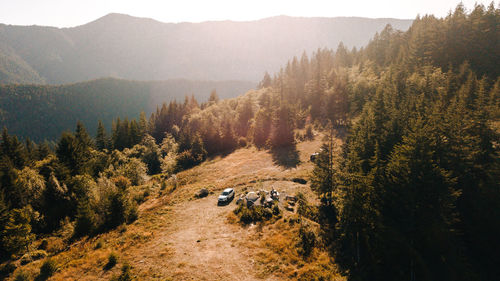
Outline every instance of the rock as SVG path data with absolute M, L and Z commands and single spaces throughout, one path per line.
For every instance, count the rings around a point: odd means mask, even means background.
M 205 197 L 209 195 L 209 193 L 208 189 L 204 188 L 203 188 L 199 190 L 195 196 L 195 197 L 200 198 L 201 198 Z
M 292 181 L 296 183 L 302 184 L 306 184 L 307 182 L 308 181 L 302 178 L 293 178 Z

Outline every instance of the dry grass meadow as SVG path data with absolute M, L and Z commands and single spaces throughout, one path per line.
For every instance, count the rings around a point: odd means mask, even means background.
M 297 215 L 292 212 L 283 210 L 283 218 L 255 225 L 244 226 L 238 223 L 232 211 L 236 208 L 235 200 L 226 206 L 217 206 L 217 194 L 226 187 L 235 187 L 236 196 L 246 191 L 274 188 L 284 194 L 304 193 L 310 202 L 317 203 L 317 199 L 310 189 L 309 184 L 294 183 L 293 178 L 308 179 L 313 166 L 308 155 L 318 150 L 321 144 L 320 135 L 313 141 L 307 141 L 297 144 L 297 161 L 291 164 L 279 162 L 288 157 L 251 147 L 240 149 L 227 156 L 214 158 L 197 167 L 176 175 L 177 186 L 171 178 L 164 183 L 161 177 L 154 178 L 145 186 L 136 187 L 137 194 L 147 190 L 149 195 L 139 207 L 139 219 L 131 224 L 92 238 L 85 238 L 68 246 L 62 241 L 71 230 L 71 225 L 56 236 L 48 239 L 48 252 L 60 268 L 50 280 L 109 280 L 120 272 L 121 266 L 126 263 L 132 266 L 132 272 L 138 280 L 310 280 L 321 277 L 325 280 L 343 280 L 336 272 L 334 264 L 326 251 L 315 248 L 310 256 L 304 259 L 296 248 L 299 223 L 291 223 Z M 22 270 L 35 277 L 43 261 L 39 260 L 19 267 L 13 275 Z M 111 252 L 118 256 L 118 264 L 110 269 L 104 269 Z M 194 195 L 201 188 L 209 188 L 210 196 L 197 200 Z M 313 228 L 317 228 L 313 222 L 308 222 Z

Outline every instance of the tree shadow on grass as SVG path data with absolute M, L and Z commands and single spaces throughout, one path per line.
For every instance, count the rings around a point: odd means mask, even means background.
M 292 145 L 292 146 L 273 148 L 270 151 L 272 155 L 273 162 L 277 165 L 278 165 L 287 169 L 293 168 L 297 167 L 300 163 L 300 160 L 299 153 L 296 148 L 296 145 Z

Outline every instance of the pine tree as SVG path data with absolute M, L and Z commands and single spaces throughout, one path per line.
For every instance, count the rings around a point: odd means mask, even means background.
M 136 120 L 132 120 L 130 123 L 130 144 L 129 144 L 131 147 L 135 145 L 140 143 L 143 138 L 138 124 Z
M 289 106 L 283 103 L 277 111 L 275 119 L 273 123 L 273 126 L 271 134 L 271 144 L 273 148 L 284 147 L 288 147 L 294 145 L 295 143 L 293 127 L 293 121 L 291 115 L 291 110 Z
M 266 88 L 271 86 L 272 84 L 272 80 L 268 72 L 266 71 L 262 80 L 259 84 L 259 88 Z
M 204 147 L 204 144 L 202 139 L 200 135 L 198 133 L 193 139 L 191 146 L 191 153 L 196 164 L 198 164 L 205 160 L 207 156 L 207 153 Z
M 101 120 L 99 120 L 98 125 L 96 137 L 96 146 L 98 150 L 102 151 L 109 148 L 109 141 L 106 132 L 106 130 Z
M 330 130 L 328 137 L 328 142 L 324 143 L 321 147 L 320 151 L 314 161 L 314 168 L 312 174 L 311 187 L 319 196 L 324 198 L 329 206 L 332 202 L 333 194 L 336 190 L 337 185 L 335 181 L 335 171 L 334 166 L 335 160 L 334 156 L 335 152 L 335 140 L 333 134 L 333 128 L 331 124 L 329 124 Z
M 251 97 L 250 97 L 246 99 L 245 99 L 242 104 L 238 106 L 237 111 L 237 132 L 239 136 L 247 136 L 248 131 L 250 126 L 250 121 L 254 116 L 253 105 L 253 101 Z
M 141 139 L 145 136 L 144 135 L 148 133 L 149 134 L 151 133 L 148 127 L 148 121 L 144 112 L 142 111 L 141 111 L 139 119 L 139 131 Z
M 31 233 L 31 228 L 30 221 L 31 223 L 30 212 L 32 211 L 30 207 L 19 209 L 14 209 L 10 211 L 8 221 L 7 221 L 1 234 L 1 238 L 2 244 L 8 254 L 15 255 L 27 251 L 29 246 L 35 238 L 35 235 Z
M 237 140 L 232 126 L 230 122 L 229 121 L 225 121 L 221 126 L 221 150 L 224 152 L 230 152 L 237 148 Z
M 76 126 L 75 137 L 77 144 L 82 151 L 86 151 L 90 148 L 93 147 L 93 141 L 89 134 L 88 133 L 84 125 L 81 121 L 78 121 Z
M 75 137 L 72 133 L 68 132 L 64 132 L 61 136 L 58 142 L 56 149 L 56 154 L 58 159 L 70 170 L 72 175 L 77 174 L 80 167 L 78 165 L 78 161 L 77 157 L 78 153 L 76 145 L 76 141 Z
M 9 220 L 9 208 L 4 198 L 5 198 L 3 192 L 0 192 L 0 233 L 3 233 L 7 224 Z M 5 247 L 2 240 L 0 238 L 0 258 L 6 258 L 8 255 L 7 249 Z
M 257 112 L 255 119 L 255 123 L 253 133 L 253 142 L 257 147 L 261 148 L 265 146 L 270 136 L 272 120 L 271 115 L 269 111 L 265 109 L 262 109 Z
M 2 136 L 0 146 L 0 155 L 5 156 L 3 157 L 8 157 L 14 166 L 14 167 L 18 169 L 22 169 L 26 165 L 27 161 L 27 154 L 24 145 L 18 140 L 17 136 L 10 136 L 5 126 L 2 132 Z
M 215 89 L 211 91 L 209 98 L 209 103 L 217 104 L 219 101 L 219 97 Z

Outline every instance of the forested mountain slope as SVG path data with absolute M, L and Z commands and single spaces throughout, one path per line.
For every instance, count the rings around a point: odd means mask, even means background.
M 20 26 L 0 25 L 0 83 L 39 83 L 60 84 L 77 82 L 112 76 L 119 78 L 137 80 L 161 80 L 181 78 L 199 80 L 239 80 L 258 81 L 265 71 L 276 71 L 287 59 L 304 51 L 309 53 L 320 47 L 334 48 L 342 41 L 351 48 L 355 46 L 359 48 L 367 43 L 369 38 L 389 24 L 398 29 L 407 30 L 412 20 L 353 18 L 298 18 L 282 16 L 247 22 L 236 22 L 228 21 L 193 23 L 163 23 L 150 19 L 140 18 L 119 14 L 110 14 L 97 20 L 84 25 L 71 28 L 61 28 L 34 26 Z
M 211 92 L 215 89 L 221 98 L 227 98 L 234 97 L 243 93 L 254 87 L 255 83 L 239 81 L 214 82 L 208 81 L 173 80 L 144 82 L 123 80 L 109 78 L 67 85 L 55 86 L 45 85 L 0 85 L 0 126 L 8 128 L 10 132 L 22 137 L 28 137 L 35 141 L 54 140 L 64 131 L 72 129 L 77 120 L 82 121 L 94 134 L 98 120 L 102 120 L 107 128 L 111 128 L 111 120 L 116 117 L 127 118 L 137 118 L 142 111 L 148 115 L 164 102 L 176 101 L 183 102 L 186 96 L 193 96 L 200 100 L 207 100 Z

